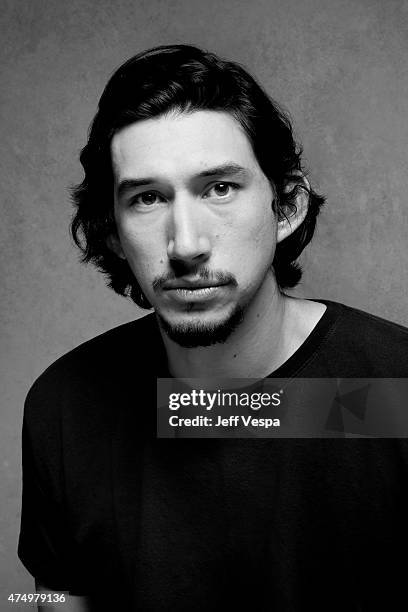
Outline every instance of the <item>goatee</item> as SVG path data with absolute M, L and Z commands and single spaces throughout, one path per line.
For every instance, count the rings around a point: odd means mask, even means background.
M 192 348 L 210 346 L 219 343 L 224 343 L 243 320 L 245 308 L 238 303 L 230 316 L 225 320 L 218 323 L 208 323 L 197 320 L 185 323 L 172 324 L 167 321 L 158 312 L 156 313 L 159 321 L 159 325 L 169 338 L 179 345 L 185 348 Z

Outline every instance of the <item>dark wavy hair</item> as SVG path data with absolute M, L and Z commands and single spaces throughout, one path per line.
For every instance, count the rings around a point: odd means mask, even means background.
M 277 245 L 273 263 L 277 284 L 280 289 L 295 287 L 301 279 L 302 271 L 296 260 L 314 235 L 317 215 L 325 199 L 304 185 L 301 161 L 302 149 L 296 144 L 288 117 L 260 86 L 239 64 L 221 59 L 214 54 L 189 45 L 172 45 L 157 47 L 143 52 L 126 61 L 111 77 L 100 99 L 98 109 L 89 131 L 88 142 L 81 152 L 80 158 L 85 174 L 84 180 L 71 191 L 76 209 L 71 226 L 73 239 L 82 252 L 82 262 L 93 262 L 107 277 L 109 286 L 120 295 L 129 296 L 142 308 L 151 308 L 126 260 L 120 259 L 107 245 L 108 237 L 116 232 L 113 208 L 113 173 L 110 147 L 113 136 L 120 129 L 135 122 L 159 116 L 173 111 L 190 112 L 197 110 L 227 111 L 240 123 L 250 142 L 260 167 L 273 186 L 275 196 L 273 207 L 279 219 L 292 213 L 296 207 L 295 202 L 299 189 L 307 189 L 309 198 L 308 212 L 302 224 L 290 235 Z M 292 186 L 288 193 L 288 182 Z

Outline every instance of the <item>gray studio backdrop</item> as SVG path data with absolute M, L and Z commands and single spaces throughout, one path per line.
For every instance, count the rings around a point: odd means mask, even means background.
M 113 70 L 134 53 L 157 44 L 188 42 L 214 50 L 247 66 L 292 115 L 297 136 L 304 145 L 306 163 L 316 187 L 329 197 L 317 234 L 304 259 L 307 272 L 296 294 L 339 300 L 408 326 L 408 225 L 407 202 L 408 180 L 408 2 L 391 0 L 263 0 L 218 2 L 214 0 L 2 0 L 0 14 L 1 60 L 1 242 L 2 246 L 1 351 L 3 380 L 1 414 L 0 610 L 9 609 L 5 597 L 11 592 L 33 591 L 32 580 L 16 558 L 20 505 L 20 431 L 23 403 L 28 387 L 49 363 L 82 341 L 141 314 L 131 303 L 109 291 L 96 271 L 81 268 L 67 232 L 71 213 L 67 187 L 82 179 L 78 156 L 102 89 Z

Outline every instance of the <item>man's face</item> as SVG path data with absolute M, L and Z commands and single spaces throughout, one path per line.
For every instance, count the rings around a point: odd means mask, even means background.
M 272 262 L 276 243 L 276 220 L 272 209 L 273 191 L 254 155 L 250 142 L 237 120 L 226 112 L 197 111 L 190 113 L 175 113 L 135 123 L 120 130 L 113 138 L 111 148 L 115 180 L 115 216 L 119 241 L 114 238 L 115 250 L 125 256 L 145 295 L 155 309 L 163 328 L 178 343 L 185 346 L 206 345 L 225 340 L 234 327 L 241 321 L 256 295 L 262 290 Z

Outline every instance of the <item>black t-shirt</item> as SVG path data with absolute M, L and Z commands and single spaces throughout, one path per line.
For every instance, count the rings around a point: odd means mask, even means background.
M 404 439 L 264 439 L 252 440 L 198 439 L 168 440 L 155 438 L 156 377 L 168 376 L 165 353 L 154 315 L 120 326 L 78 347 L 50 366 L 32 386 L 26 400 L 23 433 L 23 501 L 19 556 L 32 575 L 52 589 L 92 595 L 98 609 L 142 610 L 146 612 L 224 610 L 237 606 L 259 611 L 297 612 L 301 610 L 360 611 L 404 609 L 407 552 L 408 548 L 408 446 Z M 337 303 L 321 300 L 328 308 L 306 341 L 271 377 L 355 377 L 408 378 L 408 329 Z

